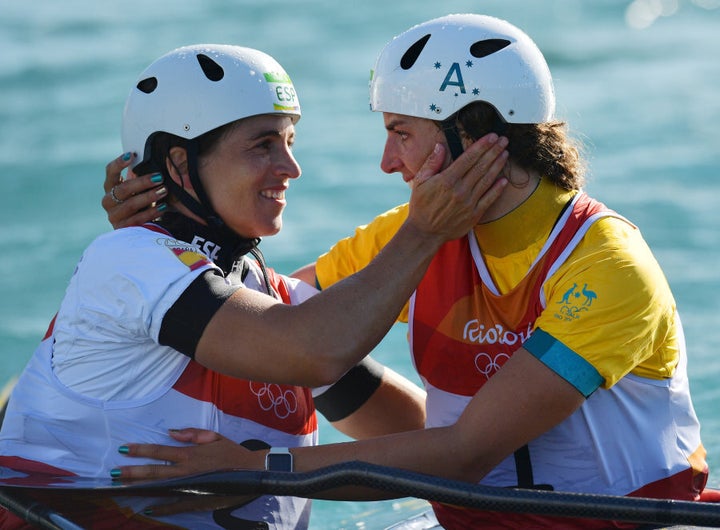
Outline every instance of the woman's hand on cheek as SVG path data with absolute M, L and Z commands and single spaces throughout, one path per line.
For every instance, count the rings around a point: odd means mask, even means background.
M 476 224 L 499 197 L 507 182 L 505 178 L 498 178 L 508 158 L 506 149 L 507 140 L 491 133 L 468 147 L 460 157 L 442 170 L 446 160 L 446 147 L 438 143 L 413 180 L 409 218 L 423 233 L 441 235 L 446 240 L 458 238 L 465 234 Z

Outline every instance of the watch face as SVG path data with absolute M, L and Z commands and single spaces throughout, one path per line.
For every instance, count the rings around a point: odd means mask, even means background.
M 292 471 L 292 455 L 289 453 L 269 453 L 266 457 L 266 469 L 272 471 L 284 471 L 288 472 Z

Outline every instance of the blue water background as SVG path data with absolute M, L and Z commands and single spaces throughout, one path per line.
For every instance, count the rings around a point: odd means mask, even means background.
M 451 12 L 482 12 L 508 19 L 526 30 L 543 49 L 555 78 L 559 113 L 586 142 L 592 171 L 587 190 L 640 226 L 671 282 L 685 324 L 692 390 L 712 468 L 711 485 L 720 486 L 720 249 L 720 132 L 720 0 L 468 1 L 419 2 L 410 0 L 349 2 L 335 0 L 171 2 L 167 0 L 108 2 L 84 0 L 0 0 L 0 275 L 0 385 L 21 370 L 52 318 L 80 252 L 94 237 L 110 228 L 99 204 L 105 163 L 120 154 L 119 127 L 124 98 L 140 71 L 156 57 L 180 45 L 202 42 L 232 43 L 259 48 L 276 57 L 290 73 L 300 95 L 303 110 L 295 151 L 305 173 L 290 188 L 283 232 L 262 242 L 269 263 L 283 273 L 309 262 L 360 223 L 405 200 L 409 192 L 398 176 L 386 176 L 378 167 L 384 136 L 380 115 L 369 112 L 367 88 L 370 67 L 384 43 L 409 26 Z M 376 528 L 422 508 L 422 503 L 403 500 L 377 503 L 317 503 L 311 528 Z M 417 381 L 408 359 L 404 326 L 395 326 L 374 356 Z M 322 422 L 323 442 L 344 439 Z

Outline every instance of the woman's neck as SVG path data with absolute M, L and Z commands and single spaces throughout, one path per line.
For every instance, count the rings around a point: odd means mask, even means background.
M 507 209 L 504 214 L 493 220 L 476 225 L 474 232 L 483 252 L 496 257 L 502 257 L 522 250 L 540 239 L 545 238 L 552 228 L 560 213 L 567 203 L 576 192 L 562 189 L 545 179 L 541 179 L 535 184 L 535 188 L 521 200 L 513 202 L 513 207 Z
M 508 182 L 501 195 L 497 200 L 486 212 L 480 222 L 482 224 L 498 220 L 513 211 L 521 205 L 534 193 L 541 179 L 539 174 L 533 171 L 529 171 L 519 167 L 508 161 L 504 174 L 508 178 Z

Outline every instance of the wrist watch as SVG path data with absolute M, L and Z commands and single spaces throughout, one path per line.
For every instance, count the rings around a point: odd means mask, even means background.
M 271 447 L 265 458 L 265 470 L 270 471 L 276 471 L 293 472 L 293 456 L 287 447 Z

